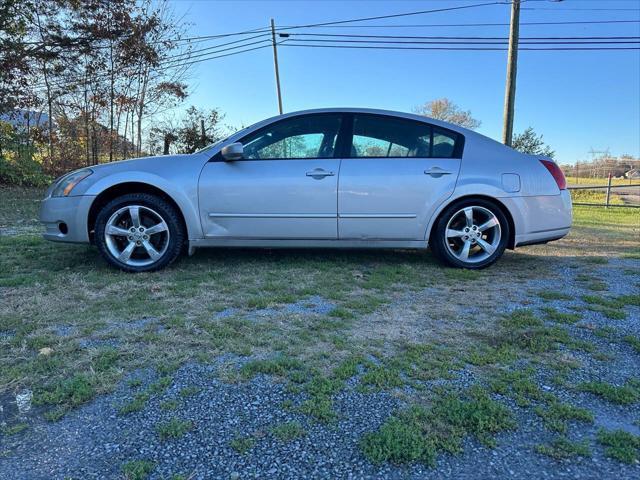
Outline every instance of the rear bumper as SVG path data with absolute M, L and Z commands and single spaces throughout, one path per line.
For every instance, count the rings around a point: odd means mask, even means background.
M 572 220 L 572 207 L 570 193 L 563 189 L 559 195 L 551 195 L 513 198 L 516 209 L 511 211 L 519 212 L 520 219 L 514 218 L 516 225 L 515 247 L 557 240 L 565 236 L 570 232 Z
M 90 243 L 87 225 L 88 213 L 95 196 L 71 196 L 69 197 L 49 197 L 42 201 L 40 212 L 40 220 L 45 226 L 44 238 L 52 241 L 74 243 Z

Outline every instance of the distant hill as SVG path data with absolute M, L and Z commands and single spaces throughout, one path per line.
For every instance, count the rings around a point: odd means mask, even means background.
M 48 128 L 49 117 L 46 113 L 33 111 L 31 110 L 17 109 L 12 112 L 0 114 L 0 120 L 11 124 L 14 128 L 26 130 L 28 128 L 39 127 L 44 129 Z

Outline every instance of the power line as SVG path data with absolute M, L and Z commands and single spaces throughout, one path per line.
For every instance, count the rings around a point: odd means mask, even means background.
M 446 24 L 439 23 L 423 24 L 402 24 L 370 25 L 325 25 L 324 28 L 412 28 L 435 27 L 476 27 L 499 26 L 509 26 L 508 22 L 502 23 L 468 23 Z M 589 24 L 613 24 L 640 23 L 640 20 L 599 20 L 595 21 L 569 21 L 547 22 L 521 22 L 520 25 L 540 26 L 541 25 L 566 25 Z M 296 26 L 282 26 L 276 30 L 288 30 Z
M 228 48 L 218 50 L 201 55 L 195 57 L 207 56 L 198 60 L 186 58 L 175 60 L 171 58 L 166 59 L 158 64 L 154 69 L 163 68 L 161 67 L 175 69 L 190 66 L 205 61 L 243 53 L 259 49 L 270 45 L 264 45 L 251 48 L 243 48 L 250 46 L 269 42 L 269 40 L 264 40 L 260 41 L 247 43 Z M 50 86 L 58 88 L 65 88 L 73 85 L 77 82 L 86 80 L 83 74 L 64 81 L 55 83 L 50 83 Z M 117 73 L 122 73 L 135 74 L 139 66 L 125 66 L 113 71 Z M 100 75 L 95 75 L 86 83 L 90 84 L 95 83 L 99 80 L 110 76 L 112 72 L 106 72 Z M 34 85 L 34 88 L 47 88 L 44 84 Z M 230 53 L 219 55 L 219 53 L 231 51 Z
M 497 5 L 503 5 L 511 2 L 499 1 L 493 1 L 495 2 L 480 3 L 476 4 L 427 10 L 386 15 L 368 17 L 364 17 L 352 19 L 326 22 L 312 24 L 292 26 L 287 27 L 288 29 L 307 28 L 351 23 L 375 20 L 412 16 L 449 11 L 451 11 Z
M 351 34 L 337 34 L 315 33 L 293 33 L 289 34 L 284 32 L 279 35 L 284 38 L 290 35 L 295 36 L 315 36 L 326 37 L 349 38 L 377 38 L 400 39 L 423 39 L 446 40 L 508 40 L 508 37 L 466 36 L 412 36 L 390 35 L 373 35 Z M 530 40 L 621 40 L 630 39 L 635 40 L 640 39 L 640 36 L 571 36 L 569 37 L 520 37 L 521 39 Z
M 461 41 L 433 40 L 411 40 L 407 41 L 403 40 L 348 40 L 326 39 L 295 39 L 296 42 L 342 43 L 390 44 L 429 44 L 472 45 L 506 45 L 509 41 L 503 40 L 475 41 L 471 42 Z M 614 40 L 612 41 L 523 41 L 518 43 L 524 44 L 537 45 L 556 45 L 575 44 L 582 45 L 605 44 L 632 44 L 636 43 L 640 44 L 640 40 L 628 41 L 622 41 Z
M 506 51 L 508 48 L 492 47 L 404 47 L 382 46 L 363 46 L 341 45 L 322 45 L 286 43 L 283 42 L 283 46 L 290 47 L 324 48 L 353 49 L 373 49 L 396 50 L 434 50 L 467 51 Z M 640 50 L 640 47 L 545 47 L 537 48 L 525 47 L 518 50 L 541 51 L 551 51 L 596 50 Z

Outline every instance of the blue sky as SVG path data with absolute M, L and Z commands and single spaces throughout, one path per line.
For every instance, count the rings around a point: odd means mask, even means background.
M 447 97 L 482 121 L 479 132 L 495 139 L 501 138 L 506 64 L 506 52 L 358 50 L 282 47 L 279 52 L 284 111 L 321 107 L 350 106 L 412 111 L 414 107 L 431 99 Z M 521 51 L 518 66 L 515 131 L 519 132 L 532 125 L 556 151 L 558 162 L 566 163 L 590 159 L 589 150 L 609 149 L 613 155 L 630 154 L 640 157 L 640 50 L 626 51 Z M 279 25 L 297 25 L 466 5 L 483 1 L 355 1 L 269 1 L 171 0 L 170 4 L 175 13 L 190 24 L 188 36 L 219 34 L 268 26 L 272 16 Z M 271 48 L 266 48 L 197 64 L 189 79 L 192 94 L 187 102 L 203 108 L 218 108 L 226 114 L 226 122 L 234 126 L 247 125 L 278 113 Z M 357 23 L 352 25 L 390 25 L 386 28 L 317 28 L 306 32 L 431 36 L 508 36 L 508 26 L 472 27 L 391 27 L 397 25 L 464 23 L 507 23 L 511 6 L 507 4 Z M 640 20 L 639 1 L 566 0 L 561 3 L 532 0 L 522 4 L 521 22 L 616 20 Z M 521 37 L 569 36 L 640 36 L 640 23 L 621 24 L 521 26 Z M 200 48 L 232 40 L 227 38 L 194 46 Z

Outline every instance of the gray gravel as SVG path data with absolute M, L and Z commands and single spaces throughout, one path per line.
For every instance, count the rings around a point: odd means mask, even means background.
M 620 406 L 608 403 L 592 395 L 557 386 L 551 380 L 552 372 L 540 368 L 536 373 L 537 382 L 560 398 L 593 411 L 596 420 L 594 425 L 575 423 L 570 426 L 568 437 L 575 440 L 590 439 L 593 457 L 560 462 L 535 453 L 535 445 L 552 440 L 555 435 L 544 428 L 532 408 L 520 408 L 508 399 L 497 397 L 515 412 L 519 425 L 518 430 L 497 435 L 497 448 L 489 449 L 468 438 L 461 455 L 440 455 L 435 469 L 424 466 L 371 465 L 361 454 L 357 445 L 363 433 L 374 430 L 394 411 L 403 405 L 398 392 L 365 394 L 357 391 L 357 379 L 352 379 L 333 400 L 340 419 L 334 424 L 327 426 L 314 423 L 308 417 L 282 407 L 285 400 L 298 404 L 304 400 L 303 394 L 290 393 L 284 384 L 264 375 L 239 384 L 223 383 L 217 373 L 219 364 L 232 362 L 239 367 L 247 358 L 224 356 L 213 365 L 187 364 L 179 369 L 170 388 L 166 392 L 151 399 L 143 411 L 123 416 L 117 414 L 118 408 L 158 378 L 153 371 L 138 371 L 126 378 L 112 394 L 103 396 L 54 423 L 44 422 L 34 415 L 29 417 L 30 428 L 18 435 L 0 436 L 0 479 L 119 478 L 121 465 L 133 459 L 148 459 L 156 463 L 151 479 L 162 479 L 178 473 L 196 479 L 239 478 L 305 478 L 472 479 L 485 478 L 534 479 L 640 479 L 640 465 L 623 465 L 604 457 L 602 447 L 593 443 L 598 427 L 621 428 L 639 435 L 640 405 Z M 598 338 L 588 328 L 607 326 L 615 328 L 616 335 L 640 334 L 640 308 L 627 306 L 627 319 L 610 320 L 595 312 L 583 310 L 583 320 L 568 328 L 571 335 L 595 343 L 599 350 L 613 356 L 611 361 L 597 361 L 590 355 L 571 352 L 584 364 L 569 380 L 573 384 L 583 380 L 601 380 L 618 384 L 638 375 L 639 355 L 621 341 Z M 568 312 L 570 306 L 583 306 L 581 296 L 590 293 L 574 277 L 583 270 L 568 261 L 559 266 L 557 276 L 541 282 L 530 282 L 528 291 L 520 292 L 520 300 L 500 307 L 501 312 L 523 307 L 522 302 L 537 311 L 548 305 Z M 611 286 L 607 296 L 636 292 L 640 275 L 621 275 L 622 268 L 640 270 L 638 260 L 615 260 L 606 265 L 592 265 L 593 272 Z M 174 416 L 193 422 L 195 428 L 180 439 L 161 441 L 155 431 L 155 425 Z M 281 443 L 268 431 L 275 423 L 298 420 L 307 429 L 307 435 L 289 443 Z M 305 314 L 325 314 L 334 306 L 319 297 L 287 306 L 287 312 Z M 238 435 L 255 435 L 256 444 L 244 456 L 233 450 L 228 443 Z M 545 302 L 530 291 L 557 289 L 572 295 L 572 300 Z M 451 383 L 462 388 L 475 381 L 469 369 L 461 369 Z M 168 399 L 180 399 L 180 406 L 175 412 L 160 409 L 160 403 Z M 199 387 L 198 393 L 184 400 L 178 394 L 183 387 Z M 132 390 L 126 381 L 138 377 L 144 385 Z M 215 315 L 220 318 L 238 313 L 222 311 Z M 154 320 L 146 320 L 130 328 L 139 328 Z M 269 308 L 255 315 L 269 315 Z

